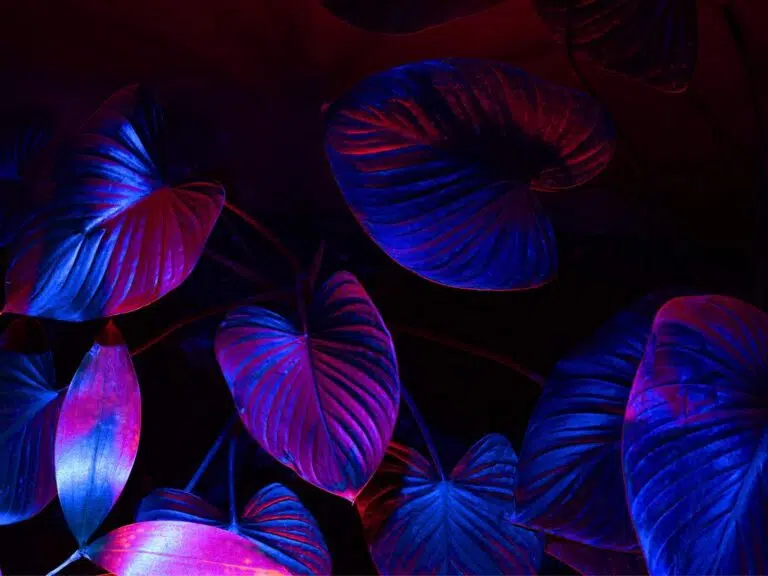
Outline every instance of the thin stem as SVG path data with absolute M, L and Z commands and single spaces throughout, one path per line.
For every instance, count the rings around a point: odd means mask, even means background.
M 521 375 L 543 388 L 545 384 L 546 380 L 543 376 L 533 371 L 526 368 L 514 360 L 506 356 L 493 352 L 487 350 L 483 348 L 462 342 L 437 334 L 420 329 L 396 323 L 389 323 L 390 327 L 397 332 L 420 338 L 429 341 L 482 358 L 492 361 L 511 369 Z
M 210 249 L 205 249 L 204 254 L 205 256 L 231 270 L 240 277 L 260 285 L 266 284 L 265 280 L 249 268 L 243 265 L 233 261 L 226 257 Z
M 46 576 L 53 576 L 60 573 L 64 568 L 78 560 L 83 557 L 82 551 L 78 549 L 66 560 L 61 564 L 47 574 Z
M 273 245 L 290 263 L 295 273 L 299 273 L 300 267 L 299 260 L 293 254 L 277 237 L 277 236 L 265 226 L 240 209 L 226 201 L 225 206 L 231 212 L 239 217 Z
M 215 455 L 239 418 L 239 417 L 236 413 L 228 420 L 219 436 L 209 450 L 203 460 L 199 467 L 184 489 L 187 492 L 192 492 Z
M 228 454 L 228 477 L 229 499 L 230 526 L 236 524 L 237 520 L 237 512 L 235 486 L 235 460 L 238 434 L 239 428 L 235 430 L 230 439 Z
M 407 405 L 421 433 L 423 439 L 426 445 L 433 463 L 440 475 L 441 480 L 445 479 L 444 471 L 440 462 L 438 454 L 428 429 L 414 401 L 405 387 L 401 385 L 401 396 Z

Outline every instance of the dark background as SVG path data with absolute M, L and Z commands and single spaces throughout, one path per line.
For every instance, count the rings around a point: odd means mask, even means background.
M 505 355 L 544 375 L 562 354 L 615 312 L 652 289 L 676 286 L 734 295 L 756 303 L 760 298 L 755 263 L 766 248 L 756 228 L 762 157 L 753 101 L 765 103 L 768 72 L 767 4 L 762 0 L 699 0 L 700 51 L 696 73 L 688 94 L 665 94 L 581 62 L 583 72 L 617 123 L 620 141 L 614 162 L 588 189 L 546 195 L 561 253 L 560 277 L 549 286 L 523 293 L 463 292 L 433 285 L 397 268 L 362 233 L 347 210 L 328 169 L 323 152 L 322 106 L 369 73 L 423 58 L 455 56 L 487 57 L 507 61 L 553 82 L 580 87 L 562 46 L 554 43 L 527 0 L 510 0 L 484 13 L 412 36 L 390 37 L 357 31 L 324 12 L 318 0 L 86 0 L 78 1 L 0 0 L 0 104 L 5 110 L 19 103 L 34 103 L 52 110 L 62 139 L 113 91 L 131 82 L 146 82 L 168 107 L 169 118 L 203 171 L 225 182 L 230 201 L 269 225 L 307 264 L 322 239 L 328 242 L 322 276 L 342 267 L 356 273 L 390 325 L 415 327 Z M 127 488 L 98 534 L 131 521 L 141 498 L 157 487 L 184 487 L 231 413 L 231 398 L 215 364 L 210 341 L 220 316 L 183 329 L 135 359 L 143 396 L 143 432 L 138 456 Z M 498 364 L 394 330 L 403 384 L 410 390 L 436 438 L 445 465 L 450 468 L 466 449 L 487 432 L 503 432 L 519 450 L 529 413 L 537 397 L 538 386 Z M 272 248 L 234 217 L 225 213 L 212 236 L 211 249 L 251 268 L 262 280 L 248 283 L 207 257 L 181 288 L 153 306 L 116 320 L 130 346 L 136 348 L 180 320 L 277 286 L 291 286 L 290 270 Z M 242 505 L 259 487 L 278 479 L 297 492 L 321 524 L 337 573 L 373 572 L 355 510 L 344 501 L 316 490 L 262 456 L 244 437 L 240 445 L 238 498 Z M 43 574 L 76 549 L 56 501 L 35 519 L 0 529 L 0 566 L 6 574 Z M 48 322 L 61 386 L 67 383 L 102 323 L 78 325 Z M 224 461 L 216 459 L 199 492 L 224 505 Z M 746 59 L 740 54 L 723 14 L 728 3 L 742 28 Z M 402 437 L 418 443 L 403 408 Z M 565 568 L 550 560 L 544 571 L 565 573 Z M 83 561 L 64 573 L 88 573 Z

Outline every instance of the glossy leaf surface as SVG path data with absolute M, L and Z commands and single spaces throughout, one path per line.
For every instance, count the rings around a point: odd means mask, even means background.
M 658 312 L 650 338 L 628 402 L 623 435 L 623 460 L 630 510 L 651 574 L 758 574 L 768 572 L 768 554 L 765 518 L 768 489 L 768 408 L 768 315 L 747 304 L 724 296 L 704 296 L 673 299 Z
M 517 458 L 509 442 L 501 435 L 489 435 L 474 445 L 456 466 L 448 478 L 443 481 L 434 466 L 415 450 L 392 442 L 381 466 L 358 500 L 358 507 L 373 559 L 381 575 L 418 574 L 535 574 L 541 558 L 544 541 L 533 532 L 513 525 L 509 520 L 515 513 L 514 491 L 517 478 Z
M 253 306 L 237 308 L 228 315 L 220 327 L 215 340 L 216 355 L 245 427 L 267 452 L 312 484 L 352 501 L 381 463 L 397 417 L 400 389 L 396 359 L 391 337 L 376 308 L 362 287 L 350 273 L 338 272 L 317 292 L 306 314 L 306 323 L 294 321 L 264 308 Z
M 371 238 L 397 263 L 425 278 L 449 286 L 471 289 L 510 290 L 532 288 L 553 279 L 558 264 L 553 230 L 532 189 L 563 189 L 583 184 L 603 170 L 614 154 L 613 126 L 601 107 L 587 95 L 539 80 L 507 64 L 480 60 L 450 59 L 409 64 L 367 78 L 336 102 L 327 113 L 326 153 L 338 183 L 351 210 Z
M 531 527 L 596 547 L 620 550 L 637 550 L 638 544 L 626 504 L 621 461 L 621 440 L 625 409 L 634 377 L 641 360 L 656 312 L 666 299 L 662 295 L 646 297 L 611 319 L 588 340 L 556 365 L 529 421 L 520 456 L 520 479 L 518 491 L 518 519 Z
M 323 4 L 331 13 L 354 26 L 370 31 L 389 33 L 406 33 L 415 32 L 481 11 L 500 3 L 503 0 L 422 0 L 418 1 L 408 0 L 323 0 Z
M 18 331 L 26 332 L 31 320 L 17 320 L 6 330 L 0 343 L 0 525 L 10 524 L 30 518 L 42 510 L 56 496 L 56 486 L 54 473 L 54 435 L 63 396 L 55 390 L 55 372 L 52 354 L 46 350 L 31 349 L 18 341 Z
M 231 527 L 226 514 L 197 496 L 180 490 L 166 489 L 157 490 L 143 500 L 137 513 L 136 521 L 161 520 L 180 520 L 227 528 L 246 537 L 255 543 L 264 554 L 293 574 L 331 574 L 331 560 L 324 539 L 314 518 L 291 491 L 279 484 L 272 484 L 259 491 L 246 506 L 236 525 Z
M 641 552 L 634 553 L 621 552 L 595 548 L 575 542 L 556 538 L 549 538 L 546 545 L 545 552 L 585 576 L 642 576 L 648 574 Z
M 537 11 L 563 42 L 570 33 L 570 42 L 574 51 L 583 53 L 602 66 L 665 90 L 676 92 L 687 88 L 694 70 L 698 41 L 698 24 L 695 0 L 535 0 Z
M 144 576 L 150 574 L 169 576 L 274 576 L 291 574 L 263 554 L 252 542 L 238 535 L 219 528 L 186 522 L 174 521 L 150 521 L 131 524 L 114 530 L 87 547 L 86 554 L 93 562 L 119 576 Z
M 6 311 L 72 321 L 80 321 L 129 312 L 150 304 L 178 286 L 193 270 L 224 203 L 223 187 L 205 182 L 177 183 L 178 175 L 166 161 L 167 151 L 161 111 L 143 90 L 134 86 L 116 92 L 88 121 L 66 155 L 62 158 L 56 176 L 56 191 L 52 203 L 29 223 L 15 247 L 7 275 L 7 296 Z
M 76 372 L 65 397 L 56 433 L 55 450 L 56 480 L 60 502 L 71 531 L 80 544 L 85 543 L 106 517 L 120 495 L 127 481 L 137 453 L 141 427 L 141 402 L 138 382 L 128 350 L 116 328 L 110 323 L 102 332 Z

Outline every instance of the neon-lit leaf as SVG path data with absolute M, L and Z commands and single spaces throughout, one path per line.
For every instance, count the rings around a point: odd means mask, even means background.
M 584 576 L 642 576 L 648 574 L 642 554 L 638 551 L 637 553 L 620 552 L 596 548 L 567 540 L 556 538 L 548 538 L 545 550 L 546 553 L 572 568 Z
M 43 347 L 26 339 L 28 332 L 34 328 L 31 320 L 16 320 L 5 332 L 0 343 L 0 525 L 10 524 L 30 518 L 42 510 L 57 495 L 54 472 L 54 435 L 63 396 L 55 390 L 55 374 L 52 354 Z
M 371 31 L 389 33 L 404 33 L 415 32 L 481 11 L 500 3 L 503 0 L 329 0 L 323 0 L 323 4 L 332 14 L 356 27 Z
M 762 574 L 768 572 L 768 555 L 765 514 L 768 503 L 768 404 L 768 316 L 752 306 L 725 296 L 703 296 L 672 299 L 657 314 L 641 365 L 634 382 L 626 411 L 623 440 L 623 462 L 630 512 L 651 574 Z
M 539 13 L 560 40 L 565 41 L 568 27 L 570 26 L 570 41 L 575 52 L 583 53 L 602 66 L 665 90 L 675 92 L 685 90 L 690 82 L 696 60 L 698 39 L 696 0 L 534 0 Z
M 220 528 L 187 522 L 173 521 L 151 521 L 135 523 L 116 529 L 89 545 L 84 554 L 96 564 L 118 576 L 145 576 L 149 574 L 168 576 L 280 576 L 291 574 L 267 557 L 249 540 Z
M 558 190 L 583 184 L 603 170 L 612 157 L 615 145 L 612 125 L 602 108 L 587 95 L 540 80 L 506 64 L 480 60 L 450 59 L 409 64 L 369 77 L 332 105 L 327 114 L 326 153 L 338 183 L 351 210 L 371 238 L 397 263 L 427 279 L 450 286 L 471 289 L 515 290 L 535 287 L 552 280 L 558 266 L 553 230 L 532 189 Z
M 6 280 L 6 311 L 63 320 L 80 321 L 129 312 L 150 304 L 178 286 L 193 270 L 224 203 L 223 187 L 202 181 L 179 184 L 174 164 L 169 162 L 161 111 L 143 90 L 134 86 L 119 91 L 109 98 L 84 127 L 57 170 L 54 200 L 28 224 L 14 248 Z
M 66 519 L 73 534 L 80 544 L 84 544 L 103 521 L 119 497 L 127 481 L 137 453 L 141 426 L 141 401 L 138 383 L 128 349 L 116 328 L 110 323 L 102 332 L 81 363 L 70 385 L 63 403 L 56 433 L 55 450 L 56 481 L 61 505 Z
M 515 513 L 514 495 L 517 478 L 517 458 L 512 447 L 504 437 L 492 433 L 474 445 L 456 466 L 448 478 L 443 479 L 431 463 L 415 450 L 392 442 L 381 466 L 361 495 L 357 503 L 373 559 L 381 575 L 420 574 L 535 574 L 541 558 L 544 540 L 532 532 L 514 525 L 509 520 Z
M 352 501 L 377 468 L 383 457 L 397 418 L 400 390 L 396 359 L 391 337 L 376 308 L 362 287 L 350 273 L 340 272 L 333 275 L 315 296 L 304 319 L 293 320 L 261 307 L 247 306 L 233 310 L 220 326 L 215 342 L 216 355 L 245 427 L 267 452 L 312 484 Z
M 166 489 L 157 490 L 143 500 L 136 517 L 137 521 L 164 520 L 178 520 L 198 523 L 230 529 L 254 542 L 265 555 L 293 574 L 331 574 L 331 559 L 322 534 L 314 518 L 291 491 L 279 484 L 272 484 L 259 491 L 249 502 L 235 525 L 231 526 L 226 514 L 197 496 L 180 490 Z

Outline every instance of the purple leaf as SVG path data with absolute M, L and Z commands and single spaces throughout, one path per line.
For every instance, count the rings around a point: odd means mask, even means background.
M 150 521 L 132 524 L 116 529 L 88 546 L 84 554 L 96 564 L 120 576 L 145 576 L 151 574 L 167 576 L 280 576 L 291 574 L 263 554 L 256 545 L 242 537 L 219 528 L 186 522 L 172 521 Z
M 620 2 L 613 0 L 534 0 L 538 12 L 560 40 L 565 41 L 570 26 L 570 42 L 575 52 L 583 53 L 605 68 L 623 74 L 667 91 L 678 92 L 686 89 L 693 73 L 697 52 L 698 29 L 696 0 L 628 0 Z
M 601 172 L 611 159 L 615 148 L 613 126 L 602 108 L 587 95 L 540 80 L 506 64 L 480 60 L 450 59 L 409 64 L 369 77 L 332 105 L 327 114 L 326 153 L 338 183 L 351 210 L 371 238 L 397 263 L 427 279 L 448 286 L 470 289 L 511 290 L 534 288 L 551 280 L 557 271 L 557 254 L 553 230 L 533 190 L 559 190 L 583 184 Z
M 141 425 L 141 404 L 139 386 L 128 349 L 116 328 L 110 323 L 102 332 L 74 375 L 63 404 L 56 433 L 55 452 L 56 481 L 61 505 L 72 533 L 81 545 L 85 543 L 106 517 L 120 495 L 127 481 L 138 450 Z
M 304 321 L 295 322 L 261 307 L 247 306 L 233 310 L 221 325 L 215 340 L 216 355 L 245 427 L 267 452 L 312 484 L 352 501 L 377 468 L 383 457 L 397 418 L 400 392 L 396 359 L 391 337 L 376 308 L 362 287 L 350 273 L 338 272 L 317 292 Z
M 503 436 L 492 433 L 474 445 L 456 466 L 447 479 L 442 479 L 439 472 L 415 450 L 392 442 L 381 466 L 361 495 L 357 503 L 373 559 L 381 575 L 418 574 L 531 574 L 536 572 L 542 555 L 543 540 L 533 532 L 513 525 L 509 520 L 515 513 L 514 491 L 517 478 L 517 458 L 510 444 Z
M 142 89 L 134 86 L 119 91 L 109 98 L 83 128 L 57 174 L 55 196 L 51 204 L 30 222 L 15 245 L 6 280 L 7 299 L 5 311 L 72 321 L 80 321 L 130 312 L 153 302 L 178 286 L 193 270 L 224 203 L 224 188 L 214 183 L 194 182 L 176 185 L 179 177 L 167 163 L 161 111 Z
M 216 507 L 194 494 L 181 490 L 169 488 L 162 488 L 154 491 L 143 499 L 136 514 L 136 522 L 159 520 L 174 520 L 192 522 L 221 527 L 228 527 L 229 522 L 227 515 Z
M 42 510 L 57 495 L 54 472 L 54 435 L 63 396 L 55 390 L 55 374 L 52 354 L 43 347 L 29 346 L 24 340 L 33 326 L 34 321 L 25 319 L 14 321 L 0 339 L 0 525 L 10 524 L 30 518 Z
M 643 576 L 648 574 L 643 557 L 641 553 L 629 553 L 600 549 L 567 540 L 556 538 L 549 538 L 546 545 L 545 552 L 585 576 Z
M 768 572 L 768 555 L 765 514 L 768 503 L 768 404 L 768 315 L 747 304 L 721 295 L 671 299 L 657 314 L 640 369 L 633 384 L 625 416 L 623 443 L 623 461 L 630 512 L 651 574 L 763 574 Z

